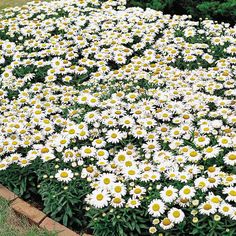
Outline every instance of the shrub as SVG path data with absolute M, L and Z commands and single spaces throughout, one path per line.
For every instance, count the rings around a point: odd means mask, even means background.
M 215 20 L 222 22 L 223 21 L 228 22 L 232 25 L 234 25 L 236 21 L 236 0 L 216 1 L 212 0 L 208 1 L 200 0 L 148 0 L 144 1 L 136 0 L 128 0 L 127 2 L 128 6 L 137 6 L 145 8 L 149 7 L 153 9 L 160 10 L 170 14 L 188 14 L 192 15 L 195 20 L 202 18 L 207 18 Z

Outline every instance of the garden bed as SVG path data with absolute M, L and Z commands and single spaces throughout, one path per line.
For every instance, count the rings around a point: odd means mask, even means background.
M 217 24 L 210 20 L 194 21 L 188 16 L 170 16 L 151 9 L 125 8 L 126 1 L 66 0 L 48 2 L 32 2 L 20 8 L 6 9 L 0 17 L 0 131 L 0 182 L 25 200 L 36 199 L 43 208 L 44 214 L 76 231 L 90 233 L 96 236 L 131 236 L 156 234 L 173 235 L 220 235 L 234 236 L 236 223 L 236 173 L 235 169 L 236 161 L 236 78 L 236 29 L 225 24 Z

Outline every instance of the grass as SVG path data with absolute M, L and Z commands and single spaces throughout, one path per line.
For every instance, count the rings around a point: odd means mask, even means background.
M 7 8 L 5 7 L 10 7 L 19 6 L 24 4 L 30 1 L 28 0 L 1 0 L 0 3 L 0 9 Z
M 27 3 L 28 2 L 35 1 L 33 0 L 0 0 L 0 10 L 5 8 L 10 7 L 21 6 Z M 51 1 L 49 0 L 39 0 L 42 1 Z
M 56 233 L 52 233 L 45 230 L 40 229 L 36 226 L 32 225 L 28 222 L 26 218 L 21 217 L 15 214 L 10 208 L 7 201 L 1 198 L 0 199 L 0 236 L 54 236 L 58 235 Z

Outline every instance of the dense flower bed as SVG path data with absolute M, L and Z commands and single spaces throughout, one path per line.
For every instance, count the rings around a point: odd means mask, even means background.
M 236 27 L 231 28 L 226 24 L 217 24 L 209 20 L 194 23 L 189 16 L 171 16 L 149 9 L 144 11 L 140 8 L 124 8 L 125 1 L 71 0 L 63 0 L 46 3 L 34 2 L 22 7 L 8 9 L 1 15 L 0 26 L 0 66 L 1 70 L 0 85 L 0 159 L 0 181 L 25 197 L 30 197 L 33 193 L 42 197 L 45 212 L 65 224 L 78 228 L 88 227 L 96 235 L 148 235 L 162 232 L 166 235 L 186 235 L 186 233 L 198 235 L 212 235 L 216 233 L 235 234 L 236 206 L 236 168 L 236 78 Z

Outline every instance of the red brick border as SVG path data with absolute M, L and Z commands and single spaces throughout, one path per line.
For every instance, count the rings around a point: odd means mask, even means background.
M 15 194 L 2 185 L 0 183 L 0 196 L 10 202 L 10 207 L 16 212 L 24 216 L 31 222 L 35 224 L 39 227 L 45 229 L 49 231 L 53 231 L 58 232 L 58 236 L 92 236 L 88 234 L 84 234 L 80 235 L 74 232 L 63 225 L 55 221 L 50 218 L 44 213 L 21 199 Z
M 33 222 L 33 223 L 38 225 L 46 218 L 46 214 L 45 214 L 41 211 L 32 206 L 26 202 L 19 198 L 18 198 L 14 200 L 10 205 L 13 210 L 19 214 L 23 215 L 31 221 L 29 222 Z
M 58 232 L 58 236 L 75 236 L 79 235 L 74 232 L 70 230 L 69 229 L 48 217 L 46 217 L 39 226 L 42 228 L 44 228 L 51 231 L 55 231 Z
M 12 192 L 10 191 L 2 185 L 0 183 L 0 197 L 1 197 L 7 200 L 8 201 L 14 201 L 17 197 L 18 199 L 18 196 Z

